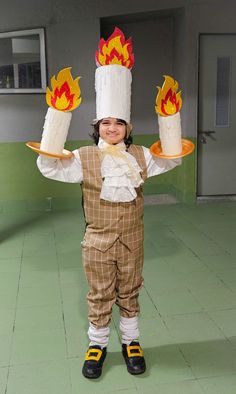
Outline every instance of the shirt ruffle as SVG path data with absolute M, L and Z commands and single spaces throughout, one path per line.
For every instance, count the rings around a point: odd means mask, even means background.
M 102 156 L 101 173 L 103 180 L 102 188 L 100 198 L 112 202 L 129 202 L 134 200 L 137 196 L 136 190 L 143 182 L 140 174 L 142 170 L 133 156 L 126 151 L 126 145 L 122 142 L 119 144 L 115 145 L 120 152 L 122 152 L 122 157 L 117 157 L 116 154 L 106 153 L 106 150 L 110 145 L 100 138 L 99 141 L 98 146 L 101 150 Z

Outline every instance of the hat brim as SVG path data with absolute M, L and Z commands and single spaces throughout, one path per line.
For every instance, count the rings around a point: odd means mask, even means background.
M 126 125 L 127 137 L 131 134 L 133 127 L 131 123 L 126 122 Z M 98 122 L 102 120 L 103 119 L 93 119 L 91 123 L 91 126 L 95 126 Z

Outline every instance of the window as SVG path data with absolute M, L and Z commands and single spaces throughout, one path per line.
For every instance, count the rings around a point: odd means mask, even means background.
M 231 60 L 229 56 L 225 57 L 217 57 L 217 71 L 216 94 L 216 126 L 221 127 L 229 127 L 230 107 L 230 78 Z
M 12 32 L 0 33 L 0 94 L 5 93 L 44 93 L 46 89 L 46 72 L 45 49 L 44 29 L 33 29 L 31 30 L 18 31 Z

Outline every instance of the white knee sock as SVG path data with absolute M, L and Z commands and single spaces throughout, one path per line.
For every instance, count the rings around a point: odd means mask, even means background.
M 91 322 L 89 325 L 88 334 L 90 341 L 89 346 L 92 346 L 97 345 L 103 348 L 106 347 L 107 347 L 109 339 L 110 329 L 109 327 L 105 327 L 99 328 L 95 327 Z
M 120 319 L 120 325 L 119 325 L 122 337 L 122 343 L 128 345 L 133 341 L 138 341 L 139 339 L 138 317 L 139 316 L 131 317 L 133 318 L 128 318 L 121 316 Z

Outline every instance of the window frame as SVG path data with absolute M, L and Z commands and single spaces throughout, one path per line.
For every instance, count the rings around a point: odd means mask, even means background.
M 0 32 L 0 39 L 20 37 L 30 36 L 35 35 L 39 35 L 40 58 L 41 83 L 41 87 L 39 88 L 0 88 L 0 94 L 8 94 L 40 93 L 45 93 L 47 85 L 46 70 L 46 61 L 45 38 L 45 33 L 44 28 L 38 28 L 34 29 L 24 30 L 5 32 Z M 0 55 L 1 57 L 1 52 Z

